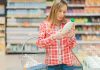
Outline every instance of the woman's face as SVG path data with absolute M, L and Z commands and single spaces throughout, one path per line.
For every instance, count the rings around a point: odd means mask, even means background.
M 57 20 L 60 21 L 64 18 L 65 15 L 67 10 L 67 6 L 65 5 L 64 4 L 61 8 L 61 9 L 58 10 L 57 15 Z

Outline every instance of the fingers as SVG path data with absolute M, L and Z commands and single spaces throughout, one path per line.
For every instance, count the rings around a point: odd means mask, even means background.
M 68 37 L 72 37 L 71 38 L 75 36 L 75 33 L 73 32 L 69 32 L 68 35 Z

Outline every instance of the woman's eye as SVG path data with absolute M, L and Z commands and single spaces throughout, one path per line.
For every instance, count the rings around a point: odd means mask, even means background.
M 66 12 L 67 11 L 62 12 L 65 14 Z
M 58 12 L 63 12 L 61 11 L 60 11 Z

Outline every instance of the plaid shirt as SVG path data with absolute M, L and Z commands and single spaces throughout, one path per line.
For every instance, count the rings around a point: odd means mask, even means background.
M 44 22 L 40 24 L 39 31 L 39 37 L 36 43 L 38 47 L 45 48 L 46 50 L 46 56 L 45 63 L 49 65 L 65 64 L 66 64 L 70 66 L 73 65 L 74 58 L 75 56 L 73 58 L 73 54 L 71 50 L 75 45 L 76 44 L 76 40 L 75 37 L 71 38 L 70 38 L 67 36 L 68 34 L 63 38 L 60 40 L 54 40 L 50 39 L 50 37 L 49 36 L 55 33 L 56 33 L 57 29 L 56 31 L 56 28 L 51 29 L 48 27 L 48 23 L 49 22 L 45 21 Z M 62 28 L 64 25 L 63 23 L 60 27 Z M 72 29 L 71 31 L 73 32 L 76 30 Z

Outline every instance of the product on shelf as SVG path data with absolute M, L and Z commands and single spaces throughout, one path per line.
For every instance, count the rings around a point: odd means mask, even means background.
M 85 13 L 100 13 L 100 7 L 85 7 L 84 11 L 85 9 Z
M 23 23 L 24 28 L 25 27 L 29 27 L 30 23 L 26 21 Z
M 80 34 L 76 34 L 76 39 L 78 40 L 82 40 L 82 38 Z
M 0 17 L 0 24 L 5 24 L 5 17 Z
M 5 0 L 0 0 L 0 47 L 3 47 L 4 50 L 5 44 L 5 39 L 4 41 L 5 35 L 5 3 L 4 5 Z M 0 48 L 0 50 L 1 50 L 1 49 Z
M 100 18 L 94 18 L 92 17 L 91 19 L 93 23 L 99 23 L 100 25 Z
M 83 30 L 82 26 L 76 26 L 75 30 L 78 32 L 79 31 L 83 31 Z
M 84 4 L 85 2 L 85 0 L 68 0 L 66 1 L 70 4 Z
M 6 0 L 9 2 L 45 2 L 47 0 Z M 3 0 L 3 1 L 4 1 L 5 0 Z
M 92 35 L 82 35 L 82 40 L 87 41 L 99 41 L 100 40 L 100 36 Z M 98 38 L 99 38 L 99 39 L 98 40 Z
M 78 18 L 80 17 L 76 18 L 78 17 L 74 18 L 75 20 L 75 24 L 86 24 L 90 21 L 89 20 L 88 18 L 81 18 L 83 17 Z
M 5 12 L 4 5 L 0 5 L 0 14 L 4 14 Z
M 4 38 L 0 38 L 0 54 L 5 51 L 5 42 Z
M 68 9 L 68 13 L 84 13 L 84 9 Z
M 85 3 L 87 6 L 100 6 L 100 0 L 86 0 Z

